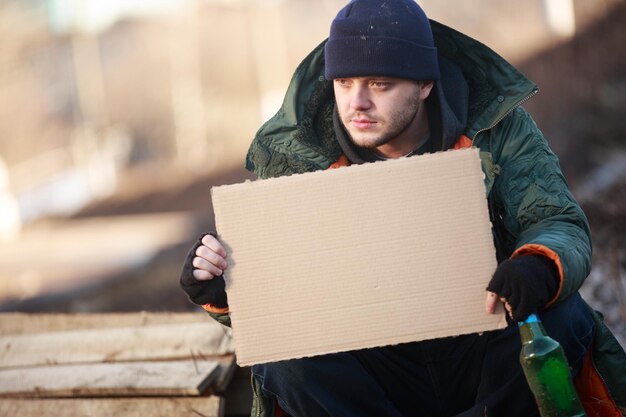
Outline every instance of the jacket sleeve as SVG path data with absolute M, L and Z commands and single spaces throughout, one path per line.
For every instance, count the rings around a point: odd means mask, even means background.
M 588 222 L 585 215 L 573 196 L 561 171 L 558 160 L 540 131 L 528 113 L 519 107 L 490 132 L 490 140 L 495 161 L 500 167 L 500 174 L 494 184 L 493 197 L 500 208 L 500 215 L 503 226 L 509 239 L 509 256 L 513 257 L 526 254 L 541 254 L 555 261 L 560 277 L 560 284 L 556 295 L 550 303 L 566 298 L 578 290 L 590 271 L 592 247 Z

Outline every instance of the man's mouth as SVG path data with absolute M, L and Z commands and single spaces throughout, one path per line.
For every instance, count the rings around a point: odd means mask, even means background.
M 354 118 L 350 120 L 352 125 L 353 126 L 358 129 L 369 129 L 373 127 L 377 122 L 375 120 L 364 118 Z

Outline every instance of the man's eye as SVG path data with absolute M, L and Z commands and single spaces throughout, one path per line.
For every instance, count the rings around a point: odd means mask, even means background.
M 337 85 L 342 86 L 342 87 L 349 86 L 349 80 L 343 79 L 336 79 L 334 80 Z
M 374 87 L 377 88 L 385 88 L 389 87 L 390 83 L 386 81 L 374 81 L 370 84 Z

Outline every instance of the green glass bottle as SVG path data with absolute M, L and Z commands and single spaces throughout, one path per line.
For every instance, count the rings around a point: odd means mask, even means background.
M 522 343 L 522 347 L 520 355 L 520 361 L 528 383 L 534 395 L 542 417 L 577 417 L 586 415 L 574 387 L 569 367 L 562 348 L 558 342 L 547 335 L 543 326 L 537 316 L 532 314 L 525 321 L 519 322 L 519 326 Z

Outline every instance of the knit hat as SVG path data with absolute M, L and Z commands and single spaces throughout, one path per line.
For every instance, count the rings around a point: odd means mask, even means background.
M 387 76 L 422 81 L 439 79 L 439 67 L 430 24 L 424 12 L 414 0 L 353 0 L 339 12 L 331 25 L 329 38 L 325 47 L 325 76 L 328 80 L 344 77 L 371 76 Z

